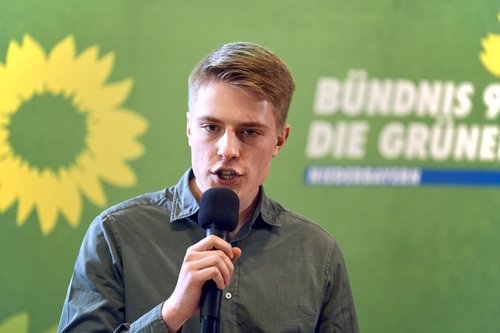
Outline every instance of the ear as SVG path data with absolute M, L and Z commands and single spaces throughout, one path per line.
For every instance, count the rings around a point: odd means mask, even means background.
M 187 119 L 186 128 L 186 134 L 188 138 L 188 143 L 190 147 L 191 145 L 191 119 L 189 110 L 186 114 L 186 121 Z
M 277 156 L 280 150 L 285 144 L 289 136 L 291 128 L 289 124 L 285 124 L 282 126 L 277 131 L 277 142 L 272 157 Z

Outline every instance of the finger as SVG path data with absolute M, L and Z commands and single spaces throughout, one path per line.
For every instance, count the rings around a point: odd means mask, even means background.
M 228 258 L 224 252 L 215 250 L 211 251 L 203 252 L 204 255 L 197 260 L 192 267 L 195 270 L 202 270 L 209 267 L 216 267 L 219 271 L 223 278 L 226 284 L 229 284 L 232 275 L 234 271 L 234 267 L 233 262 Z
M 214 235 L 210 235 L 191 246 L 189 249 L 197 251 L 207 251 L 215 249 L 223 251 L 227 256 L 231 258 L 233 254 L 231 250 L 231 245 L 220 237 Z
M 186 272 L 191 272 L 191 273 L 213 266 L 218 268 L 226 281 L 228 281 L 232 275 L 234 270 L 234 265 L 230 258 L 223 252 L 219 250 L 212 250 L 210 251 L 199 252 L 195 251 L 190 251 L 185 255 L 183 266 Z
M 207 267 L 196 272 L 197 277 L 200 281 L 204 281 L 206 282 L 211 280 L 214 281 L 218 289 L 223 290 L 228 284 L 224 279 L 220 271 L 217 267 L 213 266 L 209 267 Z
M 241 257 L 242 253 L 241 249 L 237 247 L 234 247 L 231 249 L 233 253 L 233 255 L 232 259 L 231 259 L 233 263 L 235 262 Z
M 232 260 L 224 251 L 213 249 L 215 250 L 202 251 L 198 251 L 188 250 L 184 258 L 184 262 L 190 262 L 195 263 L 204 259 L 209 258 L 219 259 L 225 262 L 228 266 L 232 266 Z M 235 253 L 231 250 L 231 256 L 234 257 Z M 193 267 L 201 268 L 201 266 L 195 266 Z M 236 252 L 236 255 L 240 255 Z

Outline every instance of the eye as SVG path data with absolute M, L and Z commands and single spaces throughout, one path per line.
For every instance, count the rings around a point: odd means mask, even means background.
M 253 129 L 244 129 L 243 128 L 242 133 L 245 136 L 249 136 L 251 137 L 256 136 L 260 134 L 259 132 Z
M 202 128 L 206 130 L 208 132 L 215 132 L 219 130 L 219 127 L 217 125 L 213 124 L 206 124 L 202 125 Z

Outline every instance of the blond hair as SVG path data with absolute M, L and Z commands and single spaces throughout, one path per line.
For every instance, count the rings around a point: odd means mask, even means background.
M 295 88 L 292 76 L 284 62 L 279 59 L 274 53 L 259 45 L 247 42 L 236 42 L 223 45 L 208 55 L 194 68 L 189 77 L 189 107 L 191 111 L 199 89 L 213 81 L 217 81 L 227 83 L 266 100 L 272 103 L 276 125 L 283 125 L 286 121 L 288 111 Z

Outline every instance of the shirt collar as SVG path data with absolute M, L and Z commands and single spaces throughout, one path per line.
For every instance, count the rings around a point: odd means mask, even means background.
M 197 201 L 189 186 L 189 183 L 192 178 L 194 178 L 194 174 L 190 168 L 184 174 L 179 181 L 177 185 L 173 187 L 172 191 L 172 207 L 170 219 L 171 222 L 177 221 L 193 215 L 199 210 L 199 206 Z
M 172 191 L 172 199 L 171 222 L 177 221 L 191 216 L 197 213 L 199 209 L 198 203 L 190 188 L 189 181 L 195 176 L 191 168 L 186 171 Z M 280 226 L 278 216 L 284 209 L 277 203 L 266 196 L 262 184 L 259 189 L 259 197 L 257 205 L 250 221 L 252 225 L 258 219 L 260 219 L 267 224 L 276 227 Z
M 251 220 L 252 225 L 258 219 L 260 219 L 267 224 L 272 226 L 279 227 L 280 225 L 278 217 L 279 213 L 282 209 L 277 203 L 268 198 L 266 194 L 262 185 L 261 185 L 259 189 L 259 197 L 257 205 Z

